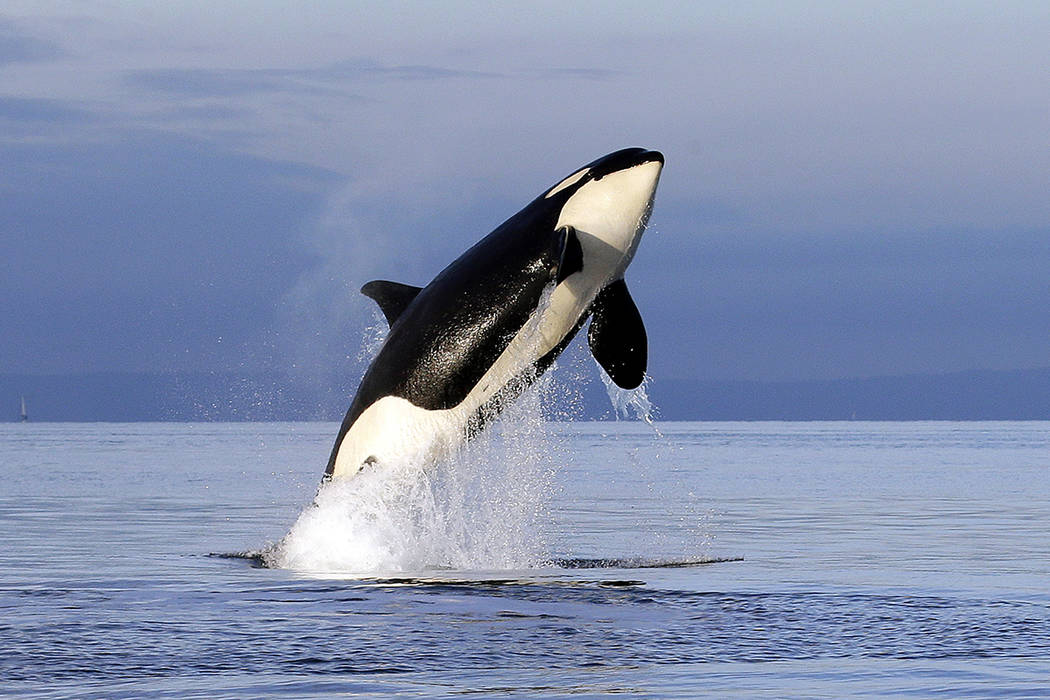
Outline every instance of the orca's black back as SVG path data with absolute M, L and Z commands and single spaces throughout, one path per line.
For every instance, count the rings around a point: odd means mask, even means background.
M 555 197 L 548 201 L 538 199 L 501 225 L 448 266 L 427 285 L 394 323 L 381 349 L 364 376 L 340 429 L 325 473 L 331 474 L 342 438 L 365 409 L 383 396 L 398 396 L 425 410 L 451 409 L 463 401 L 505 349 L 536 308 L 546 287 L 555 279 L 561 251 L 555 229 L 562 197 Z

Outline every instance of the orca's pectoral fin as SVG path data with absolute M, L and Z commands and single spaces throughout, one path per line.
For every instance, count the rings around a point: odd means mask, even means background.
M 557 234 L 558 259 L 559 259 L 556 277 L 556 282 L 560 283 L 572 274 L 583 270 L 583 256 L 582 247 L 574 227 L 566 225 L 558 229 Z
M 634 389 L 643 382 L 647 364 L 647 338 L 642 319 L 624 281 L 620 279 L 605 287 L 597 296 L 592 306 L 592 318 L 588 332 L 588 342 L 594 357 L 616 384 L 625 389 Z
M 367 283 L 361 288 L 361 292 L 375 301 L 379 306 L 391 327 L 405 309 L 416 297 L 422 288 L 390 281 L 376 280 Z

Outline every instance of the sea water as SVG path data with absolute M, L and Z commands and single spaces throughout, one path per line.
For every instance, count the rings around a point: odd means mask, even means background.
M 334 506 L 307 537 L 291 534 L 313 508 L 336 424 L 4 424 L 0 431 L 0 695 L 15 697 L 222 697 L 371 695 L 516 697 L 625 695 L 645 697 L 1048 697 L 1050 681 L 1050 423 L 672 423 L 604 422 L 495 425 L 476 450 L 420 477 L 333 495 Z M 290 535 L 298 549 L 283 559 Z

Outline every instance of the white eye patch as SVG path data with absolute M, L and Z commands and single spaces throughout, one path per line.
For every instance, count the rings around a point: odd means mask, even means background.
M 548 192 L 545 198 L 549 198 L 558 192 L 576 183 L 588 173 L 590 169 L 589 168 L 585 168 L 566 178 Z

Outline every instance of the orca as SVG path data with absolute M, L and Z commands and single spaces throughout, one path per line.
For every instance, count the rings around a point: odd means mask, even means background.
M 632 147 L 611 153 L 581 168 L 555 184 L 461 255 L 423 288 L 379 279 L 365 284 L 361 291 L 375 301 L 391 326 L 386 339 L 364 375 L 342 423 L 325 470 L 325 482 L 389 463 L 424 463 L 447 453 L 478 432 L 551 365 L 589 318 L 588 344 L 596 360 L 617 385 L 632 390 L 643 382 L 647 361 L 647 339 L 642 319 L 623 279 L 647 224 L 664 161 L 661 152 Z

